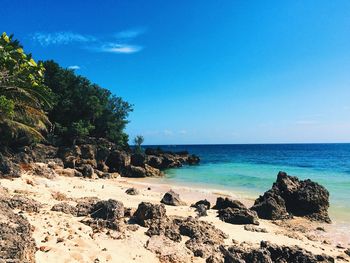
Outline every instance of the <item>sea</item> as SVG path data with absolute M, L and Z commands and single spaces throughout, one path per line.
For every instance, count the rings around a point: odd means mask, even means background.
M 330 194 L 330 215 L 333 221 L 340 223 L 350 223 L 350 144 L 239 144 L 229 145 L 178 145 L 160 146 L 162 150 L 177 151 L 187 151 L 200 157 L 201 161 L 199 165 L 189 166 L 184 166 L 180 168 L 166 170 L 164 179 L 162 179 L 165 183 L 209 189 L 225 190 L 234 193 L 242 198 L 254 199 L 268 190 L 276 179 L 279 170 L 302 179 L 310 179 L 326 187 Z

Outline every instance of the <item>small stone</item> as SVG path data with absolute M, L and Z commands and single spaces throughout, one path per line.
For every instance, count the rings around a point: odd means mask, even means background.
M 60 243 L 64 241 L 64 239 L 60 237 L 58 238 L 57 239 L 57 243 Z
M 39 249 L 40 251 L 44 252 L 48 252 L 52 249 L 50 247 L 46 246 L 41 246 Z

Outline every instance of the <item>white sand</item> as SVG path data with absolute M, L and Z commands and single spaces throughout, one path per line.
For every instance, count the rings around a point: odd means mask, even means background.
M 155 180 L 149 181 L 125 178 L 106 180 L 101 179 L 95 180 L 72 177 L 58 177 L 51 179 L 24 174 L 21 178 L 10 180 L 0 180 L 1 185 L 9 189 L 11 194 L 20 193 L 36 200 L 44 205 L 39 213 L 23 213 L 35 228 L 33 235 L 38 248 L 42 247 L 46 252 L 38 250 L 36 257 L 37 263 L 60 262 L 94 262 L 97 258 L 101 262 L 158 262 L 157 256 L 146 249 L 145 244 L 149 237 L 143 233 L 148 229 L 141 227 L 136 232 L 128 231 L 125 239 L 112 239 L 104 233 L 92 234 L 92 229 L 80 222 L 80 218 L 58 212 L 50 211 L 51 207 L 59 202 L 52 197 L 52 193 L 59 192 L 71 198 L 95 196 L 101 199 L 115 199 L 123 202 L 124 206 L 136 208 L 140 202 L 146 201 L 158 204 L 163 195 L 170 187 L 163 184 L 157 184 Z M 260 227 L 266 228 L 269 233 L 261 233 L 246 231 L 242 225 L 234 225 L 222 222 L 216 216 L 216 210 L 208 210 L 208 216 L 201 219 L 211 222 L 217 227 L 229 235 L 226 244 L 232 244 L 232 239 L 241 242 L 250 242 L 257 247 L 261 240 L 267 240 L 280 245 L 297 245 L 316 254 L 326 253 L 335 257 L 343 253 L 343 249 L 336 248 L 334 244 L 326 244 L 322 243 L 325 239 L 329 240 L 333 233 L 327 232 L 322 234 L 312 231 L 307 234 L 311 240 L 307 238 L 305 234 L 280 227 L 267 220 L 260 220 Z M 219 193 L 213 193 L 207 189 L 203 190 L 183 187 L 171 187 L 178 192 L 183 200 L 190 204 L 206 197 L 213 205 Z M 167 215 L 190 216 L 195 216 L 194 209 L 187 206 L 176 207 L 166 206 Z M 332 226 L 312 223 L 302 219 L 295 219 L 293 225 L 303 225 L 313 230 L 318 226 L 322 226 L 328 231 Z M 141 194 L 135 196 L 125 195 L 125 190 L 132 186 L 139 189 Z M 239 200 L 251 206 L 252 200 Z M 205 262 L 200 258 L 195 258 L 193 262 Z M 57 238 L 64 238 L 63 242 L 57 243 Z M 46 236 L 49 241 L 44 241 Z M 151 186 L 151 190 L 146 189 Z

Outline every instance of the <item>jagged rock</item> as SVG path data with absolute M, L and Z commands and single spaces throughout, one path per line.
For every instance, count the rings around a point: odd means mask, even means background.
M 127 173 L 127 177 L 139 178 L 146 177 L 146 172 L 145 168 L 136 166 L 130 166 L 129 168 L 129 172 Z
M 163 235 L 165 236 L 171 240 L 176 242 L 180 242 L 182 240 L 179 229 L 179 225 L 177 224 L 175 220 L 167 217 L 164 217 L 164 218 L 152 220 L 149 225 L 149 229 L 145 233 L 149 236 L 159 235 Z
M 206 263 L 224 263 L 224 261 L 222 257 L 219 253 L 216 253 L 210 256 L 206 259 Z
M 92 178 L 94 179 L 97 176 L 94 171 L 93 167 L 89 164 L 86 164 L 82 165 L 82 166 L 78 168 L 78 172 L 79 171 L 82 173 L 83 177 Z
M 110 168 L 110 172 L 117 172 L 123 174 L 126 168 L 126 167 L 130 166 L 130 155 L 125 152 L 116 150 L 115 150 L 111 152 L 106 161 L 106 165 Z
M 61 212 L 66 214 L 70 214 L 76 216 L 77 216 L 78 211 L 77 207 L 75 207 L 65 202 L 60 202 L 62 203 L 55 204 L 51 209 L 51 211 Z
M 132 188 L 128 188 L 125 192 L 126 194 L 131 195 L 138 195 L 139 193 L 138 189 L 134 188 L 133 186 Z
M 256 200 L 252 209 L 258 212 L 259 215 L 267 219 L 272 219 L 272 217 L 277 217 L 274 219 L 278 219 L 282 216 L 280 211 L 283 211 L 283 203 L 280 199 L 284 200 L 286 211 L 291 214 L 297 216 L 303 216 L 318 221 L 330 223 L 331 221 L 328 214 L 329 202 L 329 192 L 322 186 L 310 180 L 300 180 L 296 177 L 290 176 L 283 172 L 279 172 L 277 179 L 270 190 Z M 264 209 L 268 209 L 265 213 Z
M 144 154 L 139 153 L 135 153 L 131 155 L 131 165 L 136 166 L 138 166 L 143 167 L 145 163 L 146 158 Z
M 39 212 L 41 207 L 41 204 L 33 199 L 25 197 L 26 196 L 16 195 L 11 198 L 5 197 L 0 197 L 0 201 L 1 203 L 5 203 L 12 209 L 17 209 L 28 212 Z
M 186 205 L 186 203 L 181 200 L 179 196 L 180 195 L 176 193 L 172 190 L 170 190 L 164 195 L 161 201 L 161 203 L 168 205 L 175 206 L 179 206 Z
M 198 204 L 196 208 L 197 216 L 200 217 L 209 215 L 207 213 L 207 206 L 206 206 L 203 204 L 199 204 L 199 206 Z
M 76 204 L 77 211 L 77 215 L 78 217 L 82 216 L 86 216 L 90 214 L 95 204 L 99 201 L 101 201 L 96 197 L 84 197 L 86 198 L 81 198 L 77 200 L 77 206 Z
M 148 202 L 143 202 L 139 204 L 137 209 L 133 216 L 133 220 L 142 226 L 149 226 L 152 221 L 153 220 L 158 219 L 162 219 L 166 217 L 166 210 L 164 205 L 162 204 L 152 204 Z
M 97 218 L 105 220 L 114 221 L 112 220 L 120 219 L 124 217 L 124 207 L 123 203 L 112 199 L 110 199 L 106 201 L 100 201 L 95 204 L 92 208 L 90 212 L 91 217 L 95 219 Z
M 204 200 L 197 201 L 196 203 L 191 205 L 191 207 L 195 207 L 196 208 L 200 205 L 204 205 L 207 210 L 209 210 L 211 206 L 210 202 L 208 200 L 204 199 Z
M 44 177 L 49 179 L 53 179 L 54 178 L 58 175 L 55 171 L 55 170 L 49 167 L 48 164 L 42 163 L 33 163 L 29 165 L 30 169 L 30 173 L 35 176 L 39 176 Z
M 81 152 L 81 158 L 84 159 L 88 159 L 92 160 L 95 159 L 96 147 L 95 145 L 91 144 L 84 144 L 80 146 Z
M 259 225 L 257 214 L 255 211 L 253 211 L 246 209 L 242 209 L 227 207 L 229 208 L 222 209 L 218 211 L 219 215 L 219 217 L 222 221 L 233 224 L 252 224 Z
M 16 177 L 20 177 L 21 173 L 21 170 L 19 165 L 15 163 L 14 163 L 8 158 L 4 156 L 0 153 L 0 178 L 7 178 Z
M 151 166 L 147 164 L 143 165 L 145 166 L 145 170 L 147 178 L 148 177 L 160 177 L 164 176 L 164 173 L 158 169 Z
M 262 241 L 259 249 L 253 248 L 247 248 L 236 246 L 231 246 L 226 249 L 222 246 L 219 247 L 223 255 L 224 262 L 232 262 L 267 263 L 286 263 L 284 262 L 293 263 L 298 263 L 302 262 L 313 263 L 321 262 L 326 263 L 334 262 L 334 258 L 324 255 L 315 255 L 297 246 L 281 246 L 275 245 L 265 241 Z
M 162 235 L 154 235 L 147 241 L 146 246 L 147 249 L 154 253 L 156 253 L 159 258 L 160 262 L 177 263 L 185 263 L 193 261 L 190 252 L 183 244 L 175 242 Z
M 148 156 L 147 161 L 148 165 L 149 165 L 155 168 L 160 169 L 162 168 L 162 161 L 163 161 L 161 157 L 153 156 Z
M 28 221 L 22 216 L 15 214 L 7 204 L 0 201 L 0 258 L 0 262 L 22 263 L 35 263 L 35 258 L 36 246 L 35 241 L 32 237 L 32 232 L 31 227 Z
M 215 209 L 219 210 L 222 209 L 229 208 L 246 209 L 246 206 L 239 201 L 238 200 L 234 200 L 230 198 L 217 197 L 216 203 L 214 207 L 212 208 Z
M 204 258 L 217 252 L 218 252 L 218 246 L 224 242 L 224 239 L 229 237 L 225 233 L 220 230 L 216 228 L 211 224 L 207 222 L 203 221 L 190 217 L 189 217 L 184 220 L 180 220 L 176 223 L 179 225 L 180 234 L 191 238 L 185 243 L 187 248 L 194 252 L 194 256 L 199 256 Z
M 124 217 L 132 217 L 136 210 L 135 208 L 129 208 L 125 207 L 124 210 Z
M 34 162 L 48 163 L 47 162 L 47 160 L 50 159 L 55 159 L 57 156 L 58 152 L 58 148 L 54 146 L 50 145 L 40 144 L 41 143 L 35 145 L 31 147 L 26 147 L 26 149 L 24 149 L 24 152 L 30 155 Z
M 275 194 L 273 190 L 268 190 L 270 191 L 265 192 L 263 196 L 261 196 L 255 201 L 254 205 L 251 209 L 257 212 L 259 218 L 266 219 L 276 220 L 279 219 L 284 219 L 289 217 L 289 215 L 286 208 L 284 199 L 279 195 Z

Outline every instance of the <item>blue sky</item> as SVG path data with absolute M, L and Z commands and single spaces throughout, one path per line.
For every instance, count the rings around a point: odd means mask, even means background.
M 212 1 L 189 0 L 167 1 L 161 0 L 107 1 L 68 1 L 2 0 L 0 12 L 1 19 L 0 30 L 14 35 L 36 59 L 54 59 L 63 66 L 74 68 L 77 73 L 85 76 L 133 104 L 134 108 L 127 130 L 131 137 L 137 134 L 144 135 L 146 144 L 229 143 L 335 142 L 350 142 L 350 0 L 325 1 L 321 0 L 297 1 L 236 1 L 232 0 Z

